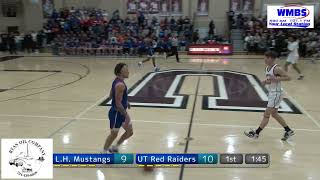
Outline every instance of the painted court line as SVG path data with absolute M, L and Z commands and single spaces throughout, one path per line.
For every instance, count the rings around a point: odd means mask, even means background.
M 0 114 L 0 117 L 19 117 L 34 118 L 41 118 L 56 119 L 69 119 L 73 117 L 61 117 L 49 116 L 33 115 L 20 115 L 4 114 Z
M 109 96 L 110 95 L 106 95 L 104 96 L 98 100 L 93 104 L 82 111 L 80 113 L 70 120 L 64 125 L 49 135 L 50 139 L 52 137 L 66 127 L 73 122 L 77 120 L 82 116 L 89 111 L 94 107 L 98 105 L 98 104 Z
M 73 117 L 61 117 L 47 116 L 27 115 L 16 115 L 4 114 L 0 114 L 0 117 L 18 117 L 35 118 L 39 118 L 58 119 L 64 120 L 67 119 L 73 119 Z M 194 125 L 201 126 L 211 126 L 215 127 L 234 128 L 255 128 L 255 126 L 237 125 L 218 124 L 204 123 L 193 123 Z M 190 123 L 179 122 L 159 121 L 154 121 L 136 120 L 132 120 L 133 122 L 144 123 L 163 124 L 168 124 L 183 125 L 187 125 Z M 97 121 L 107 121 L 107 119 L 97 118 L 77 118 L 78 120 Z M 320 132 L 320 129 L 312 129 L 296 128 L 298 129 L 293 129 L 299 131 L 319 132 Z M 284 128 L 269 127 L 265 127 L 268 129 L 280 130 Z
M 318 120 L 317 120 L 300 105 L 300 103 L 299 103 L 292 97 L 286 92 L 284 91 L 285 92 L 287 97 L 301 110 L 303 114 L 305 114 L 315 125 L 316 123 L 316 125 L 320 130 L 320 124 Z
M 80 113 L 70 120 L 64 125 L 49 135 L 50 139 L 52 137 L 66 127 L 73 122 L 79 120 L 80 118 L 94 107 L 97 106 L 104 100 L 109 96 L 109 93 L 105 93 L 107 94 L 97 100 L 96 102 L 82 111 Z M 133 77 L 137 75 L 138 74 L 136 74 L 131 77 L 133 80 Z

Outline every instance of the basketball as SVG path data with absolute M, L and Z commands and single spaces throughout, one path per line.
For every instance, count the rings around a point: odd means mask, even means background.
M 143 169 L 144 169 L 145 172 L 153 172 L 154 171 L 154 167 L 152 166 L 144 165 Z

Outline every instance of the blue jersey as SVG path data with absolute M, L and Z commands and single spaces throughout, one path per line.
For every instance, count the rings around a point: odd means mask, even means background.
M 123 93 L 122 101 L 121 103 L 124 108 L 127 109 L 128 105 L 128 98 L 127 87 L 123 80 L 122 80 L 118 78 L 117 78 L 113 81 L 112 86 L 112 102 L 111 106 L 112 104 L 110 111 L 117 111 L 116 104 L 116 95 L 115 97 L 116 90 L 115 88 L 118 83 L 123 83 L 125 85 L 125 89 Z
M 155 52 L 153 47 L 149 47 L 148 50 L 148 56 L 154 56 L 154 54 Z

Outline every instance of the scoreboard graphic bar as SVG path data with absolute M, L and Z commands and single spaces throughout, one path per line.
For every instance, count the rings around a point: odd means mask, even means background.
M 270 163 L 270 155 L 266 153 L 254 154 L 250 153 L 244 154 L 229 154 L 207 153 L 206 154 L 202 153 L 203 154 L 53 154 L 53 163 L 55 168 L 136 168 L 143 167 L 166 168 L 180 168 L 184 164 L 186 168 L 265 168 L 269 167 Z

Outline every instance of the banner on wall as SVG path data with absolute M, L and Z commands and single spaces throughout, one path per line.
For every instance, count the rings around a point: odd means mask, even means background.
M 160 9 L 160 1 L 158 0 L 151 0 L 150 5 L 150 13 L 155 14 L 159 13 Z
M 43 15 L 45 19 L 46 18 L 50 17 L 53 12 L 54 8 L 54 4 L 53 0 L 42 0 Z
M 241 1 L 239 0 L 231 0 L 231 10 L 235 12 L 239 12 L 240 11 Z
M 181 14 L 182 12 L 182 0 L 128 0 L 127 3 L 127 13 L 130 14 L 135 14 L 138 12 L 142 12 L 148 14 L 159 14 L 159 13 L 163 15 L 176 14 Z M 208 0 L 203 0 L 206 2 L 208 2 Z M 207 8 L 204 10 L 208 11 Z M 170 3 L 171 1 L 171 5 Z
M 130 14 L 134 14 L 138 12 L 148 13 L 152 12 L 150 10 L 151 3 L 153 6 L 153 3 L 147 0 L 128 0 L 127 5 L 128 13 Z
M 252 13 L 254 10 L 254 0 L 244 0 L 243 3 L 243 12 L 248 13 Z
M 207 0 L 198 0 L 198 9 L 197 7 L 198 11 L 198 15 L 208 15 L 208 13 L 209 1 Z
M 182 0 L 171 0 L 172 3 L 171 8 L 173 14 L 181 14 L 182 12 Z
M 236 13 L 236 14 L 240 13 L 245 14 L 252 14 L 254 11 L 255 0 L 231 0 L 230 3 L 230 10 Z
M 150 3 L 148 1 L 144 0 L 140 0 L 138 3 L 138 11 L 141 12 L 147 13 L 149 10 Z
M 137 11 L 137 2 L 136 4 L 135 0 L 128 0 L 127 5 L 128 13 L 130 14 L 138 12 Z
M 161 0 L 160 3 L 160 13 L 163 14 L 169 14 L 170 10 L 170 4 L 169 6 L 170 1 L 168 0 Z

